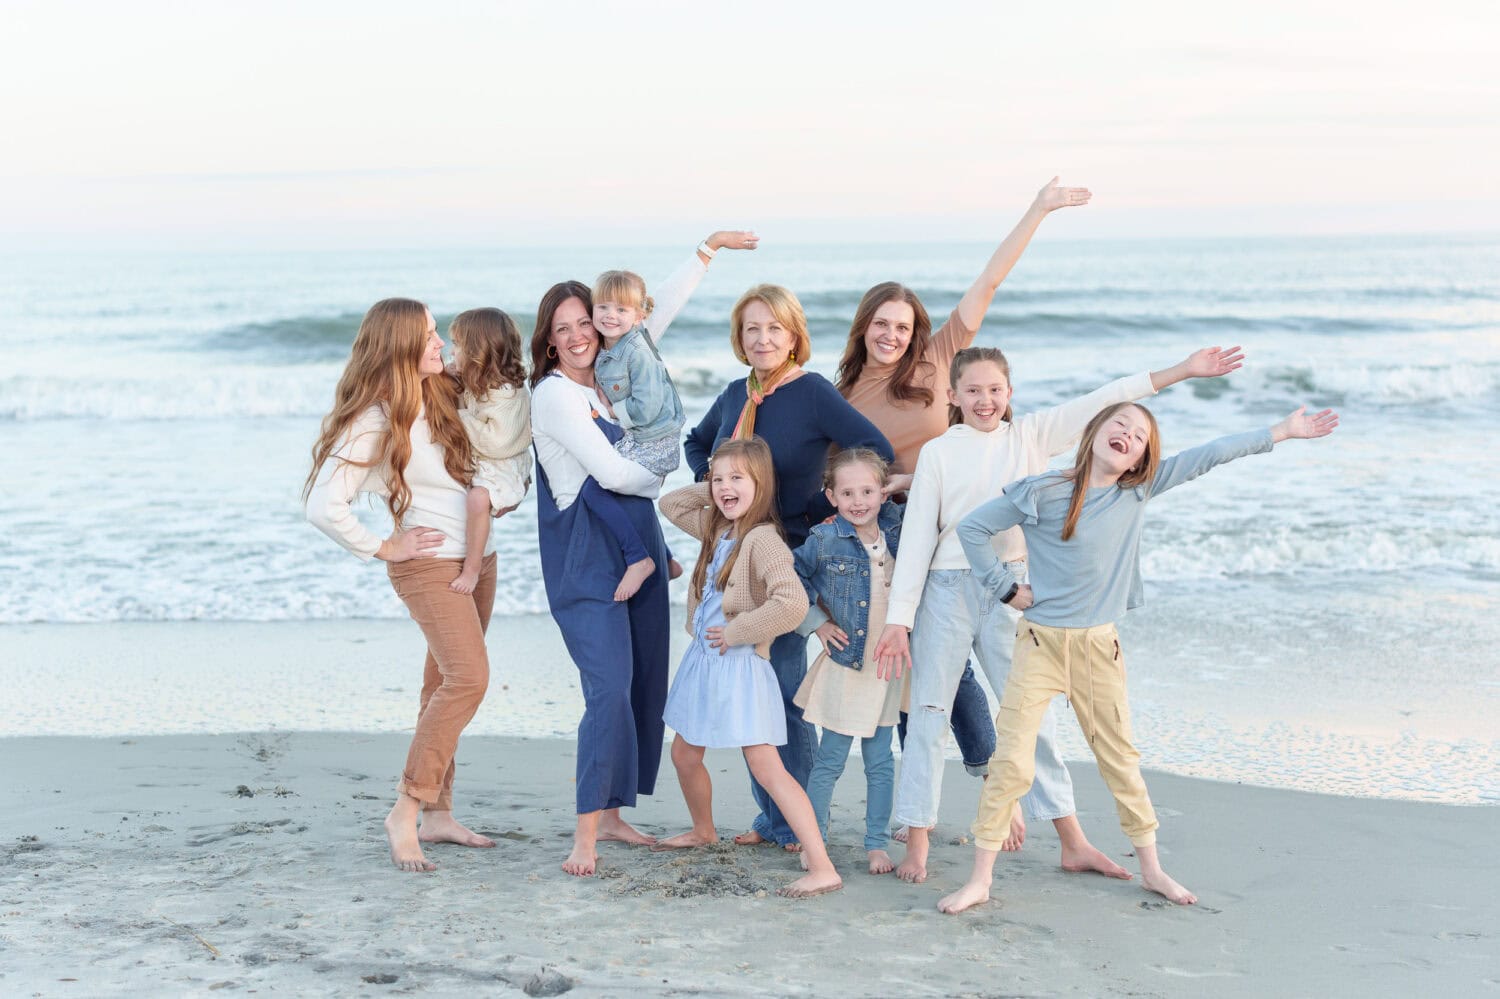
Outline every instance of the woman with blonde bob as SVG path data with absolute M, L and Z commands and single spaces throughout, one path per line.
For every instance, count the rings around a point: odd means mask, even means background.
M 466 548 L 466 501 L 472 473 L 473 451 L 458 414 L 458 386 L 444 371 L 441 340 L 430 312 L 420 301 L 396 298 L 379 301 L 364 316 L 329 413 L 312 448 L 312 469 L 302 490 L 307 520 L 362 560 L 385 560 L 392 585 L 428 642 L 417 722 L 394 806 L 384 821 L 393 863 L 404 872 L 434 871 L 420 844 L 444 842 L 491 848 L 495 842 L 466 828 L 452 816 L 456 741 L 484 698 L 490 671 L 484 641 L 495 592 L 495 556 L 487 550 L 471 593 L 451 588 L 461 571 Z M 382 540 L 360 524 L 350 507 L 360 492 L 383 496 L 395 526 L 391 536 Z
M 888 461 L 893 455 L 887 440 L 873 424 L 847 403 L 827 379 L 803 368 L 812 353 L 804 311 L 795 294 L 782 286 L 763 284 L 747 290 L 732 309 L 730 345 L 737 359 L 752 369 L 747 377 L 730 382 L 687 438 L 684 452 L 697 480 L 702 481 L 708 471 L 709 457 L 723 440 L 759 437 L 770 447 L 776 480 L 776 509 L 788 546 L 795 549 L 805 541 L 811 528 L 833 512 L 822 491 L 823 470 L 830 448 L 868 447 Z M 787 724 L 787 743 L 779 748 L 785 768 L 805 789 L 811 768 L 816 735 L 792 701 L 807 671 L 807 639 L 791 631 L 772 642 L 769 657 L 780 685 Z M 742 845 L 771 841 L 794 850 L 797 838 L 774 802 L 752 776 L 752 791 L 760 811 L 751 830 L 735 838 Z

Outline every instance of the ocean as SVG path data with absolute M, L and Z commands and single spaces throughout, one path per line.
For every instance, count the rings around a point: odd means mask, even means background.
M 1125 373 L 1168 366 L 1202 345 L 1242 345 L 1247 366 L 1227 379 L 1178 385 L 1152 400 L 1168 453 L 1213 437 L 1271 423 L 1300 404 L 1339 409 L 1343 425 L 1330 440 L 1289 443 L 1206 476 L 1155 503 L 1142 544 L 1149 603 L 1125 628 L 1172 671 L 1138 682 L 1149 705 L 1156 686 L 1235 704 L 1282 695 L 1317 726 L 1440 743 L 1482 769 L 1460 800 L 1500 799 L 1495 726 L 1474 708 L 1500 702 L 1500 503 L 1500 236 L 1113 241 L 1051 241 L 1044 229 L 997 295 L 977 342 L 1002 347 L 1011 361 L 1017 411 L 1056 404 Z M 511 312 L 528 334 L 538 298 L 550 283 L 624 265 L 658 282 L 689 248 L 20 255 L 0 259 L 0 431 L 6 446 L 0 508 L 0 623 L 404 618 L 381 572 L 350 557 L 303 521 L 299 500 L 311 443 L 365 307 L 383 296 L 406 295 L 427 301 L 442 324 L 458 310 L 490 304 Z M 770 233 L 754 254 L 723 252 L 661 346 L 694 423 L 726 382 L 745 373 L 728 349 L 728 310 L 740 291 L 759 280 L 786 284 L 802 298 L 814 336 L 811 369 L 832 376 L 859 295 L 874 282 L 896 278 L 914 287 L 939 325 L 988 257 L 989 244 L 778 246 Z M 531 499 L 495 526 L 501 573 L 496 613 L 544 612 Z M 1378 715 L 1385 708 L 1420 711 L 1442 704 L 1429 728 Z M 692 544 L 673 533 L 675 551 L 692 554 Z

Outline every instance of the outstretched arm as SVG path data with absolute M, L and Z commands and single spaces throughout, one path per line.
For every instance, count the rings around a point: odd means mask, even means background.
M 694 254 L 657 286 L 654 296 L 654 307 L 644 324 L 648 335 L 654 342 L 659 340 L 687 302 L 705 274 L 711 259 L 702 249 L 695 249 Z M 755 249 L 759 238 L 753 231 L 721 230 L 710 234 L 702 243 L 715 252 L 721 249 Z
M 1055 176 L 1039 192 L 1031 205 L 1007 237 L 997 248 L 981 273 L 960 301 L 957 311 L 964 326 L 973 331 L 980 326 L 997 290 L 1021 256 L 1044 218 L 1057 208 L 1086 205 L 1092 196 L 1088 188 L 1059 186 Z
M 1271 434 L 1274 444 L 1290 439 L 1314 439 L 1329 435 L 1337 428 L 1339 421 L 1338 414 L 1329 408 L 1310 415 L 1306 414 L 1306 406 L 1302 406 L 1271 427 Z
M 1214 346 L 1199 350 L 1190 355 L 1183 361 L 1166 369 L 1151 372 L 1152 388 L 1157 391 L 1190 378 L 1208 378 L 1225 376 L 1242 367 L 1244 356 L 1239 346 L 1224 348 Z
M 1267 452 L 1277 443 L 1290 439 L 1309 439 L 1326 436 L 1338 426 L 1338 415 L 1330 409 L 1307 415 L 1303 406 L 1270 428 L 1223 437 L 1163 459 L 1149 487 L 1153 497 L 1169 489 L 1198 477 L 1216 466 L 1250 454 Z

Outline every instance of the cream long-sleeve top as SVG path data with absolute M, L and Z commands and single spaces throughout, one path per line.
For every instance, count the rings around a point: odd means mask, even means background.
M 1090 419 L 1106 406 L 1155 394 L 1149 372 L 1115 380 L 1091 393 L 1058 406 L 1023 415 L 986 433 L 960 423 L 925 445 L 919 454 L 902 526 L 902 534 L 886 619 L 887 623 L 911 628 L 929 571 L 970 568 L 970 563 L 955 531 L 961 518 L 1001 493 L 1008 483 L 1046 470 L 1052 457 L 1073 446 Z M 1025 539 L 1018 527 L 997 533 L 991 541 L 999 559 L 1008 562 L 1026 558 Z
M 559 510 L 571 507 L 586 478 L 591 475 L 607 490 L 652 498 L 658 495 L 662 480 L 637 463 L 621 457 L 594 423 L 595 413 L 617 426 L 594 387 L 584 387 L 554 371 L 532 388 L 531 425 L 533 443 Z M 653 310 L 646 320 L 647 335 L 658 342 L 708 270 L 695 250 L 655 291 Z
M 388 465 L 353 465 L 351 461 L 370 462 L 376 455 L 390 423 L 382 406 L 372 405 L 356 418 L 345 437 L 318 472 L 304 508 L 307 520 L 349 551 L 366 561 L 373 558 L 382 540 L 359 521 L 351 506 L 361 492 L 386 497 L 390 494 Z M 432 552 L 434 557 L 462 559 L 465 555 L 467 485 L 454 480 L 447 471 L 441 446 L 432 440 L 425 416 L 420 414 L 411 427 L 411 457 L 403 474 L 413 500 L 400 526 L 404 531 L 419 527 L 433 528 L 444 534 L 442 544 Z M 493 551 L 492 531 L 485 553 Z

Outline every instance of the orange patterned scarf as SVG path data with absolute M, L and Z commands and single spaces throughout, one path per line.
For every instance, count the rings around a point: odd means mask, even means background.
M 754 436 L 754 430 L 756 415 L 759 405 L 787 380 L 787 375 L 798 365 L 789 357 L 784 363 L 772 372 L 762 385 L 757 372 L 752 369 L 746 383 L 747 399 L 730 439 L 748 439 Z

